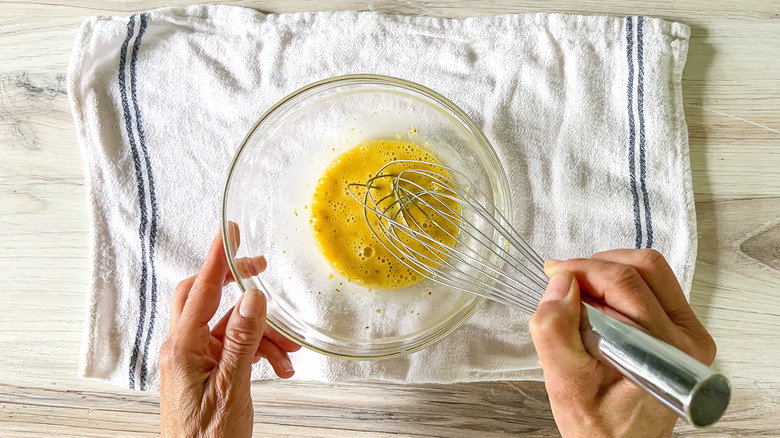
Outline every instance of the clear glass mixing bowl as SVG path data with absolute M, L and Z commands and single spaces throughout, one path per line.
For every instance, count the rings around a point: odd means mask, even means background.
M 427 280 L 404 289 L 380 290 L 348 282 L 335 271 L 317 248 L 310 225 L 309 206 L 316 183 L 330 162 L 342 153 L 367 140 L 383 138 L 400 138 L 421 145 L 432 152 L 445 164 L 466 174 L 491 196 L 501 212 L 509 219 L 509 193 L 506 175 L 489 141 L 463 111 L 441 95 L 418 84 L 395 78 L 373 75 L 351 75 L 337 77 L 314 83 L 291 94 L 275 105 L 260 118 L 243 141 L 230 167 L 223 200 L 222 223 L 226 251 L 232 272 L 241 290 L 255 288 L 264 292 L 268 303 L 267 318 L 270 325 L 295 342 L 323 354 L 353 359 L 373 359 L 393 357 L 417 351 L 443 338 L 473 314 L 484 299 L 474 295 L 455 291 Z M 268 266 L 265 272 L 255 276 L 239 268 L 237 259 L 260 256 L 266 256 Z M 241 239 L 227 232 L 229 222 L 237 223 Z

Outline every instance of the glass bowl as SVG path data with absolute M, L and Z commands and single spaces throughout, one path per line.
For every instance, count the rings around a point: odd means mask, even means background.
M 257 121 L 240 146 L 229 170 L 222 207 L 222 226 L 226 252 L 232 273 L 242 291 L 252 288 L 261 290 L 268 300 L 267 319 L 271 326 L 296 343 L 323 354 L 352 359 L 374 359 L 394 357 L 419 350 L 443 338 L 471 316 L 484 300 L 475 295 L 451 290 L 428 279 L 403 289 L 381 290 L 347 282 L 318 251 L 310 225 L 309 206 L 317 182 L 328 165 L 339 155 L 365 141 L 384 138 L 401 139 L 418 144 L 432 152 L 446 165 L 465 173 L 487 193 L 506 217 L 510 215 L 507 178 L 495 152 L 484 135 L 464 112 L 443 96 L 418 84 L 395 78 L 373 75 L 350 75 L 336 77 L 311 84 L 289 95 L 271 108 Z M 261 256 L 267 259 L 267 269 L 258 276 L 241 267 L 241 259 Z M 228 231 L 230 221 L 237 224 L 241 238 Z

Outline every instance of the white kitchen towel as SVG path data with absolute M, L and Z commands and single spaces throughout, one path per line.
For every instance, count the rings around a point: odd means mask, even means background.
M 508 15 L 458 20 L 361 12 L 328 12 L 271 15 L 239 7 L 195 6 L 158 10 L 129 17 L 87 18 L 78 32 L 68 72 L 68 91 L 84 162 L 89 211 L 91 259 L 89 293 L 81 375 L 140 390 L 156 390 L 159 381 L 158 352 L 168 330 L 168 313 L 175 284 L 197 271 L 218 228 L 221 196 L 229 163 L 242 139 L 260 115 L 281 98 L 312 81 L 343 74 L 372 73 L 399 77 L 428 86 L 453 100 L 483 128 L 508 172 L 520 230 L 544 257 L 568 258 L 613 248 L 653 247 L 665 254 L 687 293 L 690 289 L 696 253 L 695 216 L 681 86 L 690 30 L 685 25 L 644 17 L 573 16 L 553 14 Z M 339 360 L 305 350 L 291 355 L 299 379 L 327 381 L 368 380 L 413 383 L 542 378 L 527 327 L 528 316 L 497 304 L 486 304 L 466 323 L 445 339 L 422 351 L 390 360 L 364 362 Z M 237 300 L 239 289 L 229 286 L 221 303 L 220 316 Z M 261 362 L 254 370 L 253 379 L 273 379 L 272 371 Z

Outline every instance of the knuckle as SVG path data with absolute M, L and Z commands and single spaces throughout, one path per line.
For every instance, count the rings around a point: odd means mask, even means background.
M 639 272 L 634 266 L 626 265 L 622 265 L 622 267 L 617 270 L 617 278 L 621 284 L 632 289 L 647 285 L 645 281 Z
M 691 330 L 678 327 L 678 331 L 664 339 L 668 343 L 674 346 L 685 353 L 708 366 L 712 364 L 716 356 L 717 348 L 715 341 L 704 328 Z
M 178 324 L 178 321 L 177 316 L 180 317 L 180 312 L 179 310 L 172 307 L 169 312 L 168 314 L 169 324 L 169 335 L 173 332 Z
M 708 365 L 712 364 L 716 356 L 717 352 L 717 346 L 713 338 L 707 333 L 706 336 L 702 343 L 702 358 L 704 363 Z
M 186 280 L 179 282 L 175 288 L 174 293 L 176 295 L 180 295 L 184 294 L 188 292 L 188 288 L 187 287 L 188 285 Z
M 225 337 L 231 340 L 234 345 L 244 347 L 249 347 L 253 346 L 259 342 L 261 335 L 256 332 L 256 331 L 246 327 L 234 327 L 227 327 L 225 333 Z
M 640 249 L 640 263 L 642 267 L 648 270 L 655 271 L 661 271 L 667 269 L 669 266 L 664 256 L 658 251 L 654 249 Z
M 236 270 L 241 278 L 247 278 L 257 274 L 252 273 L 250 264 L 248 263 L 247 258 L 239 258 L 234 260 L 234 263 Z
M 227 399 L 226 395 L 229 393 L 231 385 L 235 380 L 232 367 L 226 367 L 219 373 L 217 373 L 215 381 L 217 393 L 221 396 L 216 399 L 218 405 L 220 405 L 221 411 L 224 412 L 229 411 L 229 406 L 223 404 Z
M 630 301 L 631 310 L 626 312 L 630 319 L 651 331 L 656 336 L 661 336 L 663 332 L 662 328 L 651 316 L 648 305 L 640 299 L 634 299 Z
M 537 337 L 537 335 L 541 333 L 541 326 L 540 317 L 538 316 L 538 312 L 533 315 L 529 321 L 529 330 L 532 336 L 533 337 Z
M 637 270 L 633 266 L 620 264 L 615 264 L 610 267 L 608 272 L 606 273 L 616 285 L 630 289 L 633 289 L 641 284 L 643 281 Z
M 540 339 L 546 338 L 548 334 L 557 333 L 564 329 L 570 323 L 568 315 L 563 313 L 561 309 L 556 309 L 552 308 L 552 303 L 543 303 L 539 309 L 529 321 L 529 328 L 533 337 Z
M 211 276 L 204 275 L 199 277 L 197 281 L 193 287 L 193 291 L 197 285 L 199 291 L 217 290 L 221 290 L 223 288 L 224 278 L 215 278 Z
M 255 257 L 247 257 L 234 260 L 236 261 L 235 265 L 241 277 L 250 277 L 258 275 L 266 269 L 266 261 L 264 256 L 259 256 Z
M 172 358 L 174 357 L 171 345 L 171 341 L 167 339 L 162 345 L 160 349 L 159 356 L 159 365 L 162 372 L 165 372 L 169 370 L 173 367 L 173 362 Z

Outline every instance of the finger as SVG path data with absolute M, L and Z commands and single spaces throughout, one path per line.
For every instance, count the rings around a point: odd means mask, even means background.
M 265 357 L 276 373 L 280 378 L 288 379 L 294 375 L 294 370 L 286 351 L 285 351 L 275 343 L 268 338 L 264 337 L 261 341 L 257 350 L 255 353 L 255 363 L 259 357 Z
M 661 253 L 651 249 L 634 250 L 622 249 L 603 252 L 595 254 L 590 258 L 610 262 L 627 264 L 633 266 L 648 285 L 663 309 L 674 323 L 680 325 L 690 322 L 691 317 L 695 317 L 691 308 L 685 296 L 673 271 Z
M 281 334 L 269 325 L 267 325 L 264 333 L 264 337 L 267 338 L 275 344 L 282 350 L 288 352 L 294 352 L 300 350 L 301 346 Z
M 267 323 L 262 337 L 266 338 L 276 345 L 281 351 L 288 352 L 294 352 L 300 350 L 301 346 L 293 341 L 283 336 Z M 221 341 L 223 340 L 226 326 L 231 314 L 235 307 L 232 307 L 214 327 L 211 332 L 214 337 Z M 265 357 L 264 355 L 258 357 Z
M 196 276 L 192 276 L 180 282 L 175 289 L 170 312 L 169 335 L 177 325 L 189 294 L 189 292 L 195 280 Z
M 230 308 L 226 313 L 215 326 L 211 329 L 211 334 L 217 338 L 221 341 L 223 339 L 226 327 L 231 315 L 235 309 L 235 305 L 234 307 Z
M 235 254 L 240 246 L 241 237 L 239 228 L 237 224 L 232 221 L 228 221 L 228 226 L 226 234 L 227 236 L 227 247 L 230 248 L 231 253 Z
M 228 221 L 227 242 L 223 245 L 230 249 L 230 253 L 234 255 L 236 254 L 240 245 L 241 236 L 240 235 L 240 231 L 237 224 L 232 221 Z M 226 285 L 234 281 L 235 281 L 232 271 L 228 270 L 225 281 L 224 281 L 223 285 Z M 239 259 L 233 259 L 237 262 Z
M 243 385 L 249 383 L 251 371 L 251 366 L 265 330 L 266 302 L 262 293 L 255 289 L 249 289 L 242 296 L 236 306 L 236 310 L 231 313 L 224 331 L 222 354 L 220 364 L 220 371 L 229 377 L 229 381 Z
M 573 259 L 565 261 L 548 261 L 545 265 L 545 272 L 557 269 L 566 269 L 574 274 L 582 291 L 586 292 L 597 300 L 606 305 L 605 312 L 610 316 L 617 317 L 624 316 L 640 327 L 668 341 L 670 337 L 676 335 L 673 325 L 645 281 L 632 266 L 593 259 Z
M 264 256 L 260 256 L 239 258 L 235 259 L 235 266 L 241 278 L 247 278 L 258 275 L 264 271 L 267 266 L 267 262 Z M 228 282 L 234 281 L 234 277 L 231 271 L 228 274 Z
M 186 320 L 188 324 L 199 325 L 207 324 L 217 310 L 221 297 L 222 288 L 229 270 L 223 245 L 222 234 L 218 233 L 212 243 L 205 261 L 193 284 L 181 315 L 181 320 Z
M 688 303 L 673 271 L 661 253 L 651 249 L 641 250 L 614 250 L 596 254 L 592 257 L 607 261 L 622 260 L 626 263 L 631 264 L 645 280 L 651 289 L 670 320 L 684 331 L 692 341 L 690 342 L 680 341 L 674 344 L 671 338 L 666 340 L 705 363 L 712 363 L 716 353 L 717 348 L 711 337 Z
M 541 365 L 546 375 L 565 376 L 572 378 L 591 372 L 596 360 L 587 353 L 583 344 L 580 331 L 580 316 L 581 308 L 579 290 L 576 280 L 572 273 L 564 270 L 558 270 L 553 272 L 543 299 L 530 321 L 529 326 L 533 341 L 540 360 Z

